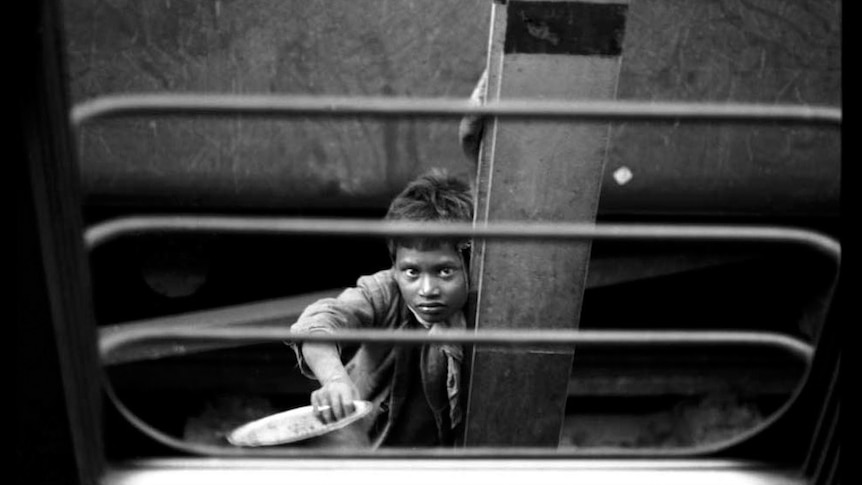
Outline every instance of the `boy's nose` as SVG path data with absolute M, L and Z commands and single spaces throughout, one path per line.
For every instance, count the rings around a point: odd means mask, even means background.
M 428 276 L 424 276 L 420 281 L 419 292 L 420 296 L 429 296 L 436 295 L 440 289 L 433 278 Z

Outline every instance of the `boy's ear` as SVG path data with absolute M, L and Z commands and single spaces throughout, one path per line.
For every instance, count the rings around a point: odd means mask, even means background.
M 465 269 L 469 271 L 470 265 L 470 258 L 472 250 L 472 246 L 470 242 L 463 242 L 465 243 L 458 244 L 457 248 L 463 262 Z

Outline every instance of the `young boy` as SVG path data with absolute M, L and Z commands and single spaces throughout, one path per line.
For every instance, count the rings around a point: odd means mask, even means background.
M 307 343 L 294 346 L 302 373 L 321 382 L 321 388 L 312 393 L 311 400 L 319 418 L 326 422 L 332 422 L 352 413 L 354 400 L 371 400 L 374 410 L 365 422 L 368 441 L 372 447 L 385 446 L 411 447 L 451 445 L 462 417 L 459 401 L 462 350 L 460 345 L 433 345 L 412 346 L 364 343 L 345 367 L 342 363 L 339 347 L 335 344 Z M 468 296 L 467 260 L 470 248 L 469 241 L 434 238 L 401 238 L 388 241 L 393 267 L 358 279 L 356 287 L 346 289 L 337 298 L 323 299 L 307 307 L 290 331 L 297 333 L 328 332 L 338 329 L 374 328 L 379 329 L 426 329 L 431 334 L 449 329 L 465 329 L 463 308 Z M 473 206 L 470 185 L 441 171 L 432 171 L 411 182 L 391 203 L 385 220 L 472 222 Z

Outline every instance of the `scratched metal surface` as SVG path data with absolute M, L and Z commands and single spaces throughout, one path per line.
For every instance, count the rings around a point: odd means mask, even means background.
M 64 2 L 72 101 L 79 101 L 105 93 L 179 91 L 241 93 L 346 94 L 467 97 L 485 64 L 491 2 L 483 0 L 391 1 L 163 0 L 146 2 L 81 0 Z M 433 165 L 471 172 L 458 146 L 455 121 L 300 120 L 279 122 L 244 119 L 220 121 L 198 120 L 111 121 L 88 127 L 78 136 L 84 188 L 89 204 L 137 204 L 176 207 L 224 207 L 381 206 L 413 175 Z M 839 106 L 841 102 L 841 0 L 645 0 L 630 3 L 616 98 L 685 101 L 796 103 Z M 776 215 L 837 215 L 840 179 L 840 137 L 834 130 L 819 128 L 649 126 L 627 123 L 616 125 L 611 135 L 598 215 L 645 213 L 736 213 Z
M 467 97 L 484 66 L 490 8 L 490 1 L 346 0 L 164 0 L 140 2 L 136 0 L 64 1 L 72 99 L 77 102 L 100 94 L 122 92 L 165 92 L 264 93 Z M 469 168 L 457 142 L 457 122 L 334 120 L 267 121 L 243 119 L 225 121 L 191 120 L 115 121 L 87 127 L 79 137 L 84 188 L 90 200 L 112 203 L 140 199 L 152 205 L 207 206 L 281 206 L 359 202 L 366 196 L 381 204 L 414 175 L 432 165 L 467 172 Z
M 640 0 L 631 3 L 623 48 L 623 60 L 617 99 L 808 104 L 841 106 L 841 0 L 731 0 L 709 1 L 669 0 Z M 837 131 L 796 127 L 696 127 L 681 125 L 638 126 L 628 123 L 616 126 L 612 133 L 600 208 L 605 212 L 740 212 L 752 214 L 812 215 L 837 214 L 840 184 L 840 137 Z M 637 207 L 627 201 L 636 197 Z

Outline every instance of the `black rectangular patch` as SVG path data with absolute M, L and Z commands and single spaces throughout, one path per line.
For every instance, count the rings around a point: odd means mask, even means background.
M 626 4 L 547 1 L 532 2 L 510 1 L 507 8 L 507 28 L 504 49 L 504 53 L 526 53 L 609 56 L 617 56 L 621 54 L 627 8 Z

